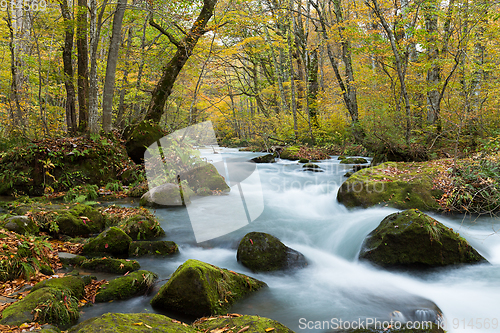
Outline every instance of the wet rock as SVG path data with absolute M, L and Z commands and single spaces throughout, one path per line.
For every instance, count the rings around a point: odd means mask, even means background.
M 276 163 L 274 154 L 267 154 L 265 155 L 256 157 L 251 159 L 254 163 Z
M 86 259 L 84 256 L 76 255 L 71 253 L 63 252 L 58 252 L 58 255 L 60 260 L 63 264 L 68 265 L 78 266 Z
M 366 260 L 383 267 L 406 267 L 411 268 L 436 267 L 459 264 L 487 262 L 463 237 L 429 216 L 416 209 L 411 209 L 402 212 L 389 215 L 382 221 L 378 227 L 369 234 L 363 243 L 359 258 Z
M 163 315 L 150 313 L 107 313 L 97 317 L 90 318 L 69 329 L 67 333 L 122 333 L 120 332 L 135 333 L 151 332 L 160 333 L 198 333 L 199 331 L 189 326 L 184 326 L 181 323 Z M 141 325 L 136 324 L 141 322 Z
M 88 254 L 93 254 L 106 253 L 118 256 L 123 255 L 127 255 L 128 253 L 129 246 L 132 241 L 131 237 L 127 235 L 124 231 L 116 227 L 111 227 L 94 238 L 89 240 L 88 243 L 83 246 L 83 253 Z
M 123 274 L 137 270 L 140 268 L 140 264 L 135 260 L 120 259 L 106 258 L 96 258 L 92 259 L 87 259 L 81 263 L 81 268 L 98 272 L 103 272 L 119 274 Z
M 127 299 L 140 294 L 144 294 L 151 286 L 158 277 L 156 274 L 145 270 L 140 270 L 131 273 L 126 276 L 116 278 L 101 286 L 95 297 L 95 302 L 107 302 L 113 300 Z
M 7 219 L 4 228 L 10 231 L 15 232 L 19 234 L 37 234 L 39 230 L 38 226 L 27 216 L 22 215 L 20 216 L 13 216 Z
M 36 284 L 31 290 L 31 293 L 35 291 L 42 288 L 47 288 L 66 289 L 70 291 L 71 295 L 79 299 L 83 298 L 84 294 L 84 289 L 85 283 L 80 277 L 72 276 L 66 276 L 61 278 L 52 278 L 44 280 Z
M 263 282 L 255 279 L 248 276 L 214 266 L 197 260 L 189 259 L 177 269 L 169 280 L 160 290 L 151 301 L 151 305 L 156 308 L 164 310 L 171 310 L 199 317 L 215 314 L 225 314 L 233 304 L 247 294 L 254 292 L 267 284 Z
M 195 328 L 204 332 L 213 332 L 220 328 L 227 327 L 233 328 L 234 326 L 233 332 L 239 332 L 243 330 L 246 333 L 260 333 L 264 332 L 281 333 L 293 333 L 293 331 L 275 320 L 258 316 L 246 315 L 241 316 L 223 316 L 216 318 L 210 318 L 210 320 L 203 320 L 203 319 L 196 321 L 193 325 Z M 272 330 L 268 329 L 272 328 Z
M 178 248 L 177 244 L 171 241 L 134 241 L 130 243 L 129 250 L 129 256 L 141 257 L 142 256 L 164 256 L 173 254 L 178 253 Z
M 269 234 L 258 232 L 251 232 L 244 236 L 239 244 L 237 254 L 237 259 L 241 264 L 255 272 L 282 270 L 303 267 L 307 265 L 305 258 L 301 253 L 286 246 L 277 238 Z
M 346 158 L 342 159 L 340 163 L 343 164 L 365 164 L 369 162 L 364 158 L 359 158 L 359 157 L 357 158 Z
M 223 177 L 220 175 L 215 166 L 209 163 L 207 163 L 180 174 L 180 180 L 186 180 L 190 188 L 194 191 L 196 191 L 200 188 L 207 188 L 212 191 L 228 191 L 229 187 L 226 183 Z
M 319 172 L 323 172 L 325 171 L 321 169 L 320 166 L 317 165 L 312 163 L 307 163 L 302 166 L 302 167 L 304 171 Z
M 299 161 L 299 163 L 308 163 L 309 161 L 309 159 L 304 158 L 300 158 Z
M 171 183 L 166 183 L 151 189 L 142 196 L 140 200 L 140 205 L 153 207 L 158 206 L 182 206 L 190 203 L 190 198 L 189 191 L 180 189 L 179 186 Z
M 88 205 L 82 204 L 76 204 L 67 209 L 56 210 L 57 216 L 55 219 L 59 229 L 59 233 L 71 236 L 87 235 L 99 232 L 104 228 L 104 218 L 98 210 Z

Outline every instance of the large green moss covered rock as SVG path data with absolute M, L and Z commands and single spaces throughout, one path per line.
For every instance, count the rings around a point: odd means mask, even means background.
M 101 272 L 113 273 L 118 274 L 125 274 L 125 273 L 137 270 L 140 268 L 140 264 L 135 260 L 120 259 L 106 258 L 96 258 L 92 259 L 85 260 L 80 264 L 81 268 L 94 271 Z
M 242 316 L 223 316 L 216 318 L 209 318 L 205 320 L 200 320 L 192 324 L 195 328 L 204 332 L 212 332 L 225 327 L 231 328 L 233 332 L 238 332 L 242 330 L 247 333 L 263 333 L 267 332 L 284 333 L 293 333 L 293 331 L 276 321 L 271 319 L 262 317 L 249 315 L 244 315 Z
M 426 211 L 436 211 L 440 210 L 440 206 L 437 201 L 443 193 L 438 190 L 434 190 L 433 178 L 436 174 L 436 170 L 425 163 L 419 163 L 387 162 L 372 168 L 367 169 L 363 169 L 355 173 L 346 180 L 339 189 L 337 196 L 338 201 L 348 207 L 369 207 L 382 204 L 401 209 L 417 208 Z
M 67 333 L 144 333 L 148 332 L 155 333 L 200 333 L 189 325 L 184 326 L 180 322 L 163 315 L 148 313 L 133 313 L 129 314 L 117 313 L 107 313 L 97 317 L 88 319 L 69 329 Z
M 124 231 L 128 235 L 134 240 L 141 240 L 152 239 L 165 236 L 165 231 L 161 227 L 159 223 L 154 216 L 135 215 L 131 217 L 118 224 L 117 227 Z
M 181 189 L 178 185 L 170 183 L 166 183 L 155 187 L 151 189 L 142 196 L 140 200 L 140 205 L 152 207 L 163 206 L 169 207 L 170 206 L 182 206 L 190 203 L 190 193 L 193 191 Z
M 369 162 L 364 158 L 359 157 L 357 158 L 347 158 L 341 159 L 340 165 L 341 164 L 365 164 Z
M 40 288 L 29 293 L 26 297 L 3 310 L 0 324 L 5 325 L 20 325 L 23 323 L 37 321 L 43 323 L 53 324 L 61 328 L 66 328 L 75 323 L 79 317 L 78 304 L 76 298 L 73 297 L 68 289 L 60 288 Z
M 84 295 L 84 291 L 85 283 L 83 279 L 79 277 L 75 276 L 67 276 L 60 278 L 52 278 L 44 280 L 36 284 L 33 287 L 31 291 L 32 292 L 42 288 L 47 288 L 66 289 L 70 291 L 71 295 L 78 299 L 82 299 Z
M 129 245 L 132 241 L 131 237 L 127 235 L 124 231 L 116 227 L 111 227 L 100 234 L 96 237 L 88 241 L 83 247 L 83 253 L 87 254 L 102 253 L 107 253 L 118 256 L 128 254 Z
M 302 254 L 286 246 L 277 238 L 269 234 L 258 232 L 251 232 L 243 237 L 239 244 L 237 254 L 237 260 L 246 267 L 255 272 L 281 270 L 306 266 L 307 262 Z
M 411 268 L 428 267 L 435 267 L 459 264 L 484 262 L 485 260 L 468 242 L 452 230 L 429 216 L 416 209 L 411 209 L 402 212 L 389 215 L 381 222 L 379 226 L 368 235 L 363 244 L 359 257 L 384 267 L 407 267 Z
M 95 302 L 105 302 L 113 300 L 127 299 L 145 292 L 154 282 L 158 276 L 154 273 L 144 270 L 139 270 L 124 276 L 116 278 L 101 286 L 95 297 Z
M 5 220 L 5 224 L 2 226 L 7 230 L 15 232 L 19 234 L 37 234 L 39 230 L 38 226 L 34 223 L 32 219 L 27 216 L 22 215 L 20 216 L 14 216 L 10 217 Z
M 143 162 L 145 152 L 147 147 L 154 143 L 166 135 L 165 130 L 159 125 L 149 121 L 145 120 L 137 124 L 128 126 L 123 133 L 126 140 L 125 146 L 128 155 L 137 165 Z
M 209 163 L 206 163 L 202 165 L 182 173 L 180 175 L 181 180 L 186 180 L 189 186 L 192 190 L 196 192 L 200 188 L 207 188 L 212 191 L 228 191 L 229 187 L 226 183 L 224 179 L 218 172 L 215 166 Z
M 82 204 L 69 205 L 69 209 L 56 210 L 57 216 L 55 220 L 59 228 L 59 233 L 71 236 L 87 235 L 100 232 L 104 227 L 105 221 L 103 215 L 96 209 L 88 205 Z
M 174 254 L 179 252 L 178 247 L 176 243 L 172 241 L 132 241 L 129 247 L 129 256 L 133 256 L 137 257 L 144 256 L 164 256 Z
M 250 159 L 255 163 L 276 163 L 274 154 L 267 154 L 265 155 L 260 156 Z
M 232 304 L 243 297 L 247 294 L 256 291 L 267 284 L 263 282 L 255 279 L 248 276 L 224 269 L 196 260 L 189 259 L 178 268 L 169 280 L 159 291 L 150 302 L 153 307 L 165 310 L 171 310 L 195 316 L 200 317 L 212 314 L 225 314 Z

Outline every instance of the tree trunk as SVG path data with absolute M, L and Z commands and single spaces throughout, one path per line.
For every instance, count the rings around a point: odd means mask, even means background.
M 288 46 L 288 50 L 290 81 L 291 104 L 294 127 L 295 142 L 298 138 L 297 110 L 296 94 L 295 79 L 293 64 L 293 53 L 292 46 L 293 48 L 292 38 L 292 33 L 293 29 L 292 25 L 294 25 L 294 20 L 292 12 L 293 12 L 293 0 L 289 0 L 289 19 L 293 22 L 290 22 L 290 26 L 288 28 L 288 34 L 287 38 Z
M 430 67 L 427 72 L 427 120 L 430 124 L 434 124 L 437 122 L 440 112 L 440 95 L 438 86 L 441 80 L 441 68 L 438 63 L 439 53 L 439 49 L 437 44 L 438 30 L 438 17 L 437 13 L 439 4 L 438 0 L 429 0 L 424 6 L 424 11 L 427 47 L 427 59 L 430 64 Z
M 163 74 L 152 93 L 152 96 L 147 113 L 145 118 L 158 124 L 163 114 L 166 101 L 170 95 L 174 84 L 178 75 L 190 56 L 200 37 L 206 32 L 205 28 L 209 20 L 212 16 L 217 0 L 204 0 L 204 5 L 199 15 L 186 35 L 181 41 L 176 40 L 172 35 L 155 23 L 151 16 L 150 24 L 168 37 L 171 42 L 178 48 L 173 57 L 163 69 Z
M 65 36 L 63 52 L 63 63 L 65 78 L 64 82 L 66 91 L 66 123 L 68 132 L 72 134 L 76 133 L 77 127 L 77 122 L 75 102 L 76 102 L 75 88 L 73 82 L 73 72 L 72 57 L 74 30 L 73 19 L 66 0 L 60 0 L 60 5 L 65 27 Z
M 127 0 L 119 0 L 115 12 L 113 22 L 112 35 L 109 48 L 106 71 L 105 81 L 103 91 L 103 105 L 102 103 L 103 113 L 102 126 L 105 133 L 110 132 L 112 123 L 112 113 L 113 97 L 115 85 L 115 76 L 118 59 L 118 55 L 121 39 L 121 29 L 125 10 L 127 4 Z
M 115 126 L 118 128 L 122 128 L 123 123 L 123 119 L 125 111 L 125 105 L 124 101 L 128 86 L 128 80 L 130 61 L 129 62 L 130 57 L 130 53 L 132 46 L 133 29 L 134 28 L 130 27 L 128 32 L 127 45 L 127 51 L 125 57 L 126 57 L 125 64 L 123 71 L 123 78 L 120 91 L 119 100 L 118 111 Z
M 78 0 L 77 15 L 76 21 L 77 23 L 77 34 L 76 38 L 78 58 L 78 80 L 77 78 L 78 92 L 79 118 L 79 124 L 78 128 L 80 132 L 86 132 L 88 125 L 88 103 L 89 93 L 88 70 L 88 52 L 87 29 L 87 0 Z

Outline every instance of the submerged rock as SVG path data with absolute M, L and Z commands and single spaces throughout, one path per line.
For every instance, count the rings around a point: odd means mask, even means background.
M 111 227 L 94 238 L 89 240 L 83 247 L 83 253 L 88 254 L 92 254 L 107 253 L 119 256 L 128 254 L 129 245 L 132 241 L 131 237 L 127 235 L 124 231 L 116 227 Z
M 389 215 L 382 221 L 378 227 L 369 234 L 363 243 L 359 258 L 367 260 L 384 267 L 406 267 L 410 268 L 429 267 L 436 267 L 457 264 L 482 262 L 486 261 L 470 244 L 451 229 L 416 209 L 411 209 L 402 212 Z
M 277 238 L 269 234 L 258 232 L 251 232 L 243 237 L 239 244 L 237 254 L 237 259 L 243 265 L 255 272 L 283 270 L 293 268 L 303 267 L 307 265 L 305 258 L 301 253 L 286 246 Z
M 141 270 L 130 273 L 126 276 L 116 278 L 101 286 L 94 298 L 96 302 L 105 302 L 113 300 L 127 299 L 137 295 L 145 293 L 158 277 L 156 274 L 145 270 Z
M 377 166 L 361 170 L 355 173 L 344 182 L 340 188 L 337 195 L 337 200 L 341 203 L 348 207 L 355 207 L 360 206 L 365 208 L 381 204 L 386 204 L 392 207 L 403 209 L 417 208 L 421 210 L 434 211 L 440 210 L 440 206 L 437 201 L 443 193 L 438 190 L 433 190 L 433 180 L 436 170 L 421 163 L 406 163 L 388 162 Z
M 265 155 L 256 157 L 251 159 L 254 163 L 276 163 L 274 154 L 267 154 Z
M 97 317 L 90 318 L 69 329 L 67 333 L 123 333 L 121 332 L 134 333 L 152 332 L 159 333 L 199 333 L 199 331 L 187 325 L 185 326 L 180 322 L 163 315 L 150 313 L 107 313 Z
M 192 191 L 182 189 L 177 185 L 170 183 L 166 183 L 151 189 L 142 196 L 140 200 L 140 205 L 153 207 L 158 206 L 183 206 L 190 203 L 190 192 Z
M 164 256 L 177 253 L 179 251 L 177 244 L 172 241 L 132 241 L 129 247 L 129 256 L 134 256 L 138 257 L 143 256 Z
M 196 329 L 205 332 L 217 332 L 217 329 L 227 327 L 232 328 L 232 332 L 259 333 L 267 332 L 278 333 L 293 333 L 293 331 L 275 320 L 258 316 L 247 315 L 239 316 L 229 315 L 231 316 L 221 316 L 217 318 L 204 318 L 195 322 L 193 325 Z
M 153 307 L 165 310 L 171 310 L 199 317 L 215 314 L 225 314 L 232 305 L 247 294 L 256 291 L 267 284 L 263 282 L 255 279 L 248 276 L 214 266 L 197 260 L 190 259 L 177 268 L 169 280 L 154 297 L 150 302 Z

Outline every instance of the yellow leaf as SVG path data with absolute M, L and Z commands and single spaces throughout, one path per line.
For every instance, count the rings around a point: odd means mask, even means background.
M 143 324 L 143 322 L 139 322 L 137 323 L 133 323 L 132 325 L 138 326 L 142 326 Z
M 274 331 L 274 328 L 268 328 L 264 330 L 267 332 Z
M 150 329 L 153 327 L 146 324 L 144 324 L 144 326 Z

